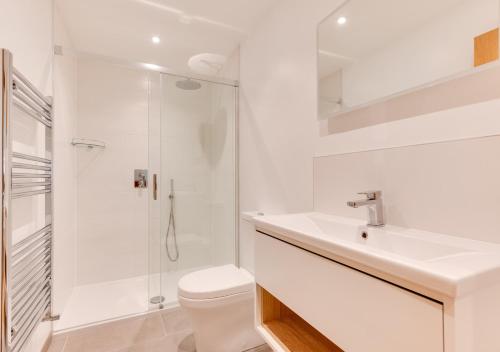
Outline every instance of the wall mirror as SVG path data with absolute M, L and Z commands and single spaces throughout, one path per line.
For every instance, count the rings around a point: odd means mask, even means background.
M 360 107 L 375 103 L 472 70 L 477 67 L 497 61 L 499 55 L 498 36 L 499 0 L 494 0 L 351 0 L 346 2 L 318 25 L 318 114 L 320 119 L 331 118 Z

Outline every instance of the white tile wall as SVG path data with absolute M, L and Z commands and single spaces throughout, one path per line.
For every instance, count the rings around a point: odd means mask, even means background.
M 382 190 L 384 194 L 386 220 L 389 224 L 438 232 L 469 238 L 500 243 L 499 226 L 500 190 L 497 186 L 500 175 L 500 168 L 496 161 L 500 144 L 500 136 L 404 147 L 315 158 L 315 210 L 326 213 L 366 219 L 365 209 L 353 209 L 346 206 L 346 202 L 360 197 L 356 192 L 374 189 Z
M 106 143 L 106 149 L 78 149 L 78 250 L 77 281 L 79 285 L 119 279 L 147 274 L 148 198 L 148 191 L 133 188 L 133 177 L 134 169 L 148 169 L 148 73 L 128 69 L 89 59 L 80 59 L 78 65 L 78 122 L 77 131 L 78 137 L 101 140 Z
M 68 51 L 61 56 L 54 56 L 54 91 L 55 111 L 54 134 L 54 214 L 54 286 L 53 295 L 55 312 L 59 313 L 63 312 L 76 283 L 76 247 L 77 225 L 77 156 L 75 148 L 71 144 L 72 138 L 76 136 L 77 113 L 77 58 Z M 54 23 L 55 27 L 55 39 L 58 44 L 70 49 L 72 45 L 71 39 L 56 7 Z
M 119 279 L 164 271 L 171 271 L 234 261 L 234 89 L 227 86 L 216 86 L 205 83 L 198 91 L 186 91 L 176 88 L 175 83 L 180 77 L 164 76 L 160 85 L 160 75 L 126 69 L 93 59 L 80 59 L 78 65 L 78 137 L 102 140 L 108 145 L 105 150 L 78 149 L 78 232 L 77 281 L 79 285 Z M 165 251 L 165 237 L 170 208 L 170 179 L 174 179 L 176 198 L 176 227 L 181 255 L 178 263 L 169 263 Z M 149 190 L 137 190 L 132 187 L 134 168 L 149 168 L 150 188 L 154 172 L 159 175 L 159 201 L 152 201 Z

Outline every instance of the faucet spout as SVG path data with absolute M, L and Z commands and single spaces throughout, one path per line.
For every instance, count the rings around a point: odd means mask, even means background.
M 376 203 L 376 201 L 367 199 L 368 200 L 363 200 L 351 201 L 347 202 L 347 205 L 350 207 L 355 208 L 359 208 L 359 207 L 371 205 Z
M 365 206 L 367 207 L 368 211 L 369 220 L 367 225 L 370 226 L 380 227 L 385 225 L 384 212 L 383 208 L 382 193 L 381 191 L 371 191 L 367 192 L 361 192 L 360 194 L 366 195 L 366 199 L 346 202 L 348 206 L 353 208 L 357 208 Z

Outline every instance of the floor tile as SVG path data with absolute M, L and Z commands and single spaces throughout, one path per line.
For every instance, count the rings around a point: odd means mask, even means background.
M 127 319 L 86 328 L 53 337 L 49 352 L 177 352 L 196 352 L 195 342 L 188 314 L 180 308 L 156 313 L 145 316 Z M 267 345 L 246 352 L 268 352 L 272 351 Z
M 188 332 L 184 332 L 170 335 L 160 339 L 156 339 L 147 341 L 139 344 L 135 344 L 131 346 L 115 351 L 118 352 L 196 352 L 195 343 L 192 334 Z
M 165 329 L 167 335 L 176 333 L 181 332 L 192 329 L 191 321 L 188 315 L 181 307 L 177 309 L 165 311 L 162 315 L 164 325 Z
M 56 335 L 52 337 L 51 344 L 48 349 L 47 352 L 63 352 L 63 350 L 65 346 L 67 338 L 65 335 L 61 336 Z
M 273 352 L 273 351 L 268 345 L 264 345 L 262 346 L 260 346 L 243 352 Z
M 155 314 L 151 316 L 124 320 L 84 329 L 69 334 L 64 351 L 65 352 L 107 352 L 145 342 L 150 340 L 159 339 L 166 336 L 162 318 L 160 314 Z

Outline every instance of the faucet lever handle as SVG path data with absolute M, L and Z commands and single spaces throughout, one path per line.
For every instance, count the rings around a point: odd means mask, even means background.
M 372 200 L 373 200 L 377 199 L 381 197 L 382 193 L 381 191 L 365 191 L 363 192 L 358 192 L 359 195 L 366 195 L 367 199 Z

